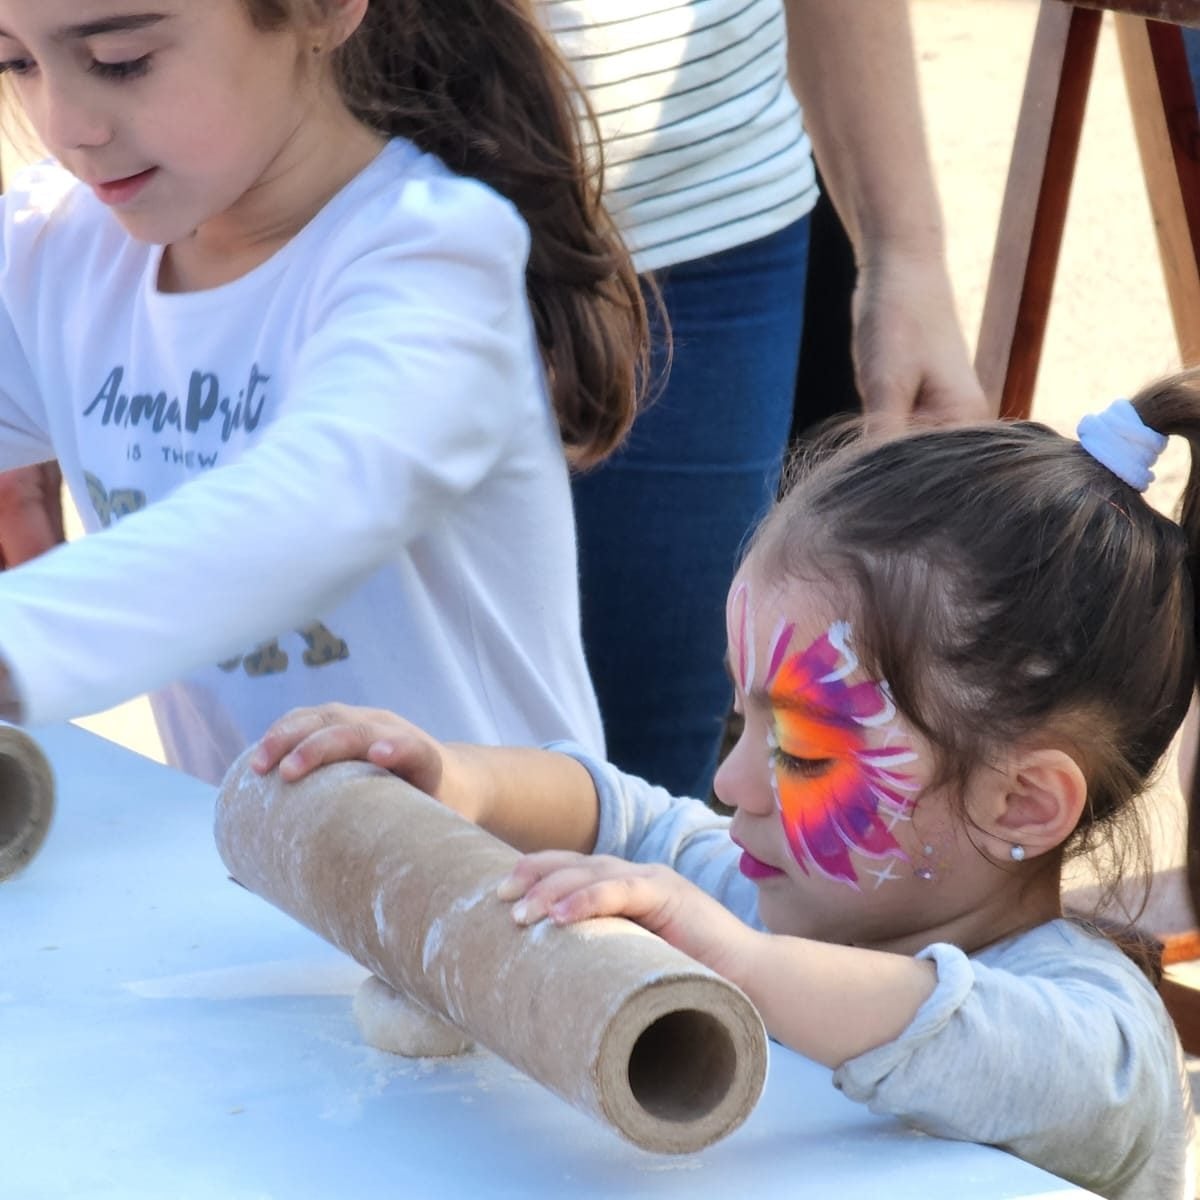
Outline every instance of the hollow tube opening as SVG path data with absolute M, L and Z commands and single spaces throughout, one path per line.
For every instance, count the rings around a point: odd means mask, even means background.
M 734 1081 L 737 1064 L 736 1052 L 730 1032 L 712 1015 L 698 1010 L 681 1010 L 665 1014 L 647 1026 L 635 1042 L 629 1057 L 628 1078 L 631 1093 L 646 1112 L 664 1121 L 692 1121 L 711 1113 L 727 1095 Z

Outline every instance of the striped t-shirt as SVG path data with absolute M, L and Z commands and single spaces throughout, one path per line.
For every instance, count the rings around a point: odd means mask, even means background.
M 817 193 L 810 143 L 787 79 L 785 15 L 782 0 L 538 0 L 547 24 L 590 95 L 604 141 L 606 201 L 623 230 L 641 272 L 726 250 L 778 231 L 812 209 Z

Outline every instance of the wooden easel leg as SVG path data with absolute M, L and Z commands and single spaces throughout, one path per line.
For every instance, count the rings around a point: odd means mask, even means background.
M 1187 366 L 1200 362 L 1200 122 L 1181 29 L 1174 25 L 1115 14 L 1114 19 L 1141 161 L 1147 188 L 1181 360 Z
M 982 318 L 975 367 L 985 391 L 1004 417 L 1027 417 L 1030 411 L 1102 14 L 1052 0 L 1042 1 L 1026 80 Z

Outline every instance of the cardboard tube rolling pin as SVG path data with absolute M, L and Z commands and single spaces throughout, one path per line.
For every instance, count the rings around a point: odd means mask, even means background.
M 37 743 L 21 729 L 0 723 L 0 882 L 16 873 L 29 863 L 40 849 L 48 833 L 55 804 L 55 786 L 51 767 Z
M 740 989 L 625 919 L 603 919 L 560 928 L 546 921 L 525 929 L 495 892 L 518 858 L 518 852 L 395 777 L 366 763 L 327 766 L 294 784 L 254 773 L 245 754 L 227 774 L 218 798 L 215 827 L 218 850 L 234 878 L 346 952 L 392 988 L 447 1019 L 481 1044 L 644 1149 L 664 1153 L 692 1153 L 730 1133 L 748 1116 L 762 1092 L 768 1052 L 761 1018 Z

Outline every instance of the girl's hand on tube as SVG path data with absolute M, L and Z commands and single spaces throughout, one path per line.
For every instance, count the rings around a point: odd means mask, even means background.
M 545 918 L 561 926 L 596 917 L 624 917 L 640 925 L 724 977 L 739 983 L 744 979 L 745 965 L 761 936 L 691 882 L 664 865 L 629 862 L 615 857 L 585 855 L 562 851 L 548 851 L 524 856 L 497 889 L 500 900 L 514 901 L 513 918 L 520 924 L 529 925 Z
M 295 782 L 320 767 L 336 762 L 364 761 L 392 772 L 413 786 L 474 818 L 460 803 L 454 803 L 453 788 L 447 786 L 447 762 L 454 752 L 414 725 L 390 711 L 333 703 L 315 707 L 294 709 L 274 723 L 260 741 L 249 765 L 261 775 L 277 768 L 284 781 Z

